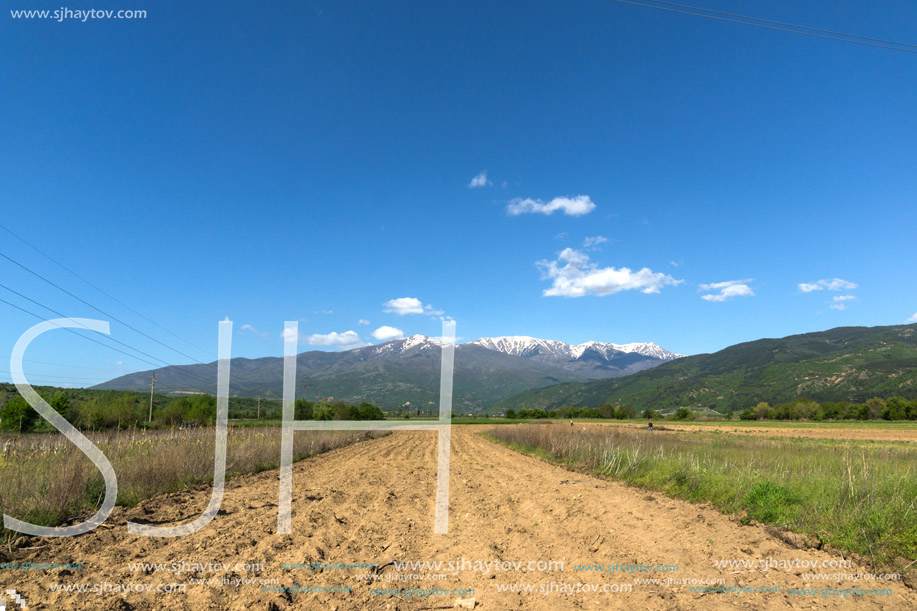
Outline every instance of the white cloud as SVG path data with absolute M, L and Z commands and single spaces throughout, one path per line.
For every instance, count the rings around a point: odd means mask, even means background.
M 382 341 L 386 341 L 403 337 L 405 333 L 401 330 L 390 326 L 382 326 L 372 332 L 372 336 L 377 340 Z
M 468 184 L 468 188 L 478 188 L 482 187 L 491 186 L 492 182 L 488 179 L 486 171 L 482 171 L 482 172 L 475 176 Z
M 314 334 L 307 337 L 307 344 L 315 346 L 351 346 L 364 345 L 357 332 L 350 330 L 342 333 L 334 332 L 326 334 Z
M 394 313 L 399 315 L 414 314 L 421 314 L 425 312 L 421 300 L 411 297 L 403 297 L 390 300 L 384 303 L 385 308 L 383 311 L 387 313 Z
M 255 334 L 263 337 L 267 337 L 268 333 L 263 332 L 259 331 L 250 324 L 243 324 L 240 328 L 240 332 L 248 331 Z
M 587 249 L 592 249 L 600 244 L 608 242 L 607 238 L 603 236 L 596 236 L 592 237 L 586 237 L 582 246 Z
M 429 304 L 424 305 L 421 300 L 411 297 L 403 297 L 390 300 L 384 303 L 385 308 L 383 311 L 387 313 L 392 313 L 400 315 L 415 314 L 425 314 L 435 316 L 444 314 L 443 310 L 436 310 Z
M 424 306 L 424 313 L 434 316 L 440 316 L 444 314 L 444 310 L 434 310 L 431 305 L 428 304 Z
M 605 296 L 627 290 L 639 290 L 644 293 L 658 293 L 663 286 L 676 285 L 682 282 L 662 273 L 655 273 L 647 267 L 635 272 L 626 267 L 618 268 L 609 267 L 601 268 L 591 261 L 588 255 L 571 248 L 565 248 L 558 256 L 556 261 L 543 260 L 536 263 L 542 270 L 544 279 L 553 279 L 552 286 L 542 292 L 544 296 L 580 297 L 587 295 Z
M 292 338 L 296 337 L 296 333 L 293 329 L 285 328 L 284 329 L 280 336 L 285 341 Z
M 852 295 L 841 295 L 833 297 L 833 303 L 829 307 L 832 309 L 842 311 L 847 309 L 847 303 L 845 302 L 851 301 L 856 299 L 856 297 Z
M 910 323 L 914 323 L 917 322 L 917 313 L 915 313 L 915 314 L 906 320 L 906 322 Z
M 754 293 L 748 285 L 754 279 L 746 279 L 742 280 L 736 280 L 713 283 L 702 284 L 698 287 L 700 291 L 719 291 L 710 294 L 702 295 L 701 299 L 712 302 L 722 302 L 730 298 L 740 296 L 754 296 Z
M 581 216 L 589 213 L 597 207 L 587 194 L 573 197 L 557 197 L 546 203 L 540 200 L 518 198 L 511 200 L 507 207 L 507 214 L 514 216 L 527 213 L 538 213 L 549 215 L 558 210 L 569 216 Z
M 823 279 L 813 283 L 802 283 L 798 284 L 798 289 L 803 293 L 807 293 L 815 291 L 826 290 L 832 291 L 851 290 L 855 289 L 859 286 L 855 283 L 838 278 L 831 279 Z
M 358 324 L 363 325 L 369 325 L 370 323 L 370 321 L 365 319 L 360 319 L 358 322 Z

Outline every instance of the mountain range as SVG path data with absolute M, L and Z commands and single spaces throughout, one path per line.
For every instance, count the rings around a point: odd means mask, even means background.
M 681 356 L 651 343 L 613 344 L 592 341 L 577 345 L 523 336 L 483 338 L 456 346 L 453 400 L 454 409 L 466 414 L 489 410 L 495 403 L 526 390 L 572 381 L 587 381 L 626 375 L 652 368 Z M 310 351 L 297 355 L 296 396 L 313 400 L 331 398 L 351 403 L 369 402 L 388 409 L 405 407 L 430 409 L 438 405 L 441 345 L 437 340 L 421 335 L 413 336 L 340 352 Z M 155 389 L 162 393 L 216 391 L 216 363 L 168 367 L 125 375 L 98 385 L 93 388 L 136 391 L 148 389 L 151 376 L 155 376 Z M 231 360 L 230 393 L 234 396 L 280 398 L 283 377 L 281 356 L 255 359 L 235 358 Z
M 763 339 L 734 345 L 715 353 L 690 356 L 667 362 L 653 369 L 618 378 L 586 382 L 577 381 L 525 391 L 498 404 L 496 410 L 528 408 L 550 409 L 562 406 L 593 407 L 603 404 L 631 404 L 639 410 L 650 408 L 665 410 L 681 407 L 708 408 L 723 412 L 747 408 L 763 401 L 774 404 L 805 397 L 818 401 L 840 401 L 861 402 L 872 397 L 901 396 L 910 399 L 917 398 L 917 324 L 873 327 L 845 327 L 775 339 Z

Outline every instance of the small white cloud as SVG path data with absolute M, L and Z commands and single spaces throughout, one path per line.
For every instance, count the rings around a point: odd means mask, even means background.
M 648 267 L 635 272 L 626 267 L 618 268 L 611 267 L 601 268 L 591 261 L 588 255 L 572 248 L 565 248 L 558 256 L 556 261 L 541 260 L 535 264 L 543 271 L 543 278 L 553 280 L 552 286 L 542 292 L 544 296 L 580 297 L 588 295 L 604 296 L 628 290 L 639 290 L 645 294 L 658 293 L 663 286 L 679 284 L 683 282 L 665 274 L 652 272 Z
M 600 244 L 608 242 L 607 238 L 603 236 L 596 236 L 592 237 L 586 237 L 582 246 L 587 249 L 593 249 Z
M 400 315 L 415 314 L 425 314 L 435 316 L 441 315 L 445 312 L 441 310 L 435 310 L 430 304 L 424 305 L 421 300 L 411 297 L 403 297 L 390 300 L 384 303 L 385 308 L 383 311 L 387 313 L 392 313 Z
M 910 323 L 914 323 L 917 322 L 917 313 L 915 313 L 915 314 L 906 320 L 906 322 Z
M 414 314 L 421 314 L 425 312 L 421 300 L 411 297 L 403 297 L 389 300 L 383 304 L 385 307 L 384 312 L 389 313 L 394 313 L 399 315 Z
M 838 278 L 831 279 L 823 279 L 813 283 L 802 283 L 798 284 L 798 289 L 803 293 L 807 293 L 815 291 L 826 290 L 832 291 L 851 290 L 855 289 L 859 286 L 855 283 Z
M 229 317 L 228 315 L 224 317 L 223 322 L 231 322 Z
M 468 184 L 468 188 L 479 188 L 493 185 L 492 183 L 487 177 L 486 171 L 482 171 L 482 172 L 475 176 Z
M 252 333 L 263 337 L 267 337 L 267 333 L 259 331 L 250 324 L 244 324 L 240 327 L 240 331 L 243 332 L 248 331 Z
M 434 316 L 440 316 L 444 314 L 444 311 L 440 310 L 434 310 L 431 305 L 428 304 L 424 306 L 424 313 Z
M 559 210 L 570 216 L 581 216 L 589 213 L 597 207 L 587 194 L 573 197 L 557 197 L 546 203 L 542 201 L 529 198 L 518 198 L 511 200 L 507 207 L 507 215 L 514 216 L 529 213 L 538 213 L 549 215 Z
M 381 326 L 370 334 L 378 341 L 386 341 L 403 337 L 405 333 L 401 330 L 390 326 Z
M 360 319 L 358 322 L 358 324 L 363 325 L 369 325 L 370 323 L 370 321 L 365 319 Z
M 555 233 L 554 239 L 558 240 L 562 240 L 562 241 L 567 239 L 569 234 L 566 232 L 560 232 L 556 234 Z
M 308 336 L 307 341 L 308 345 L 321 346 L 353 346 L 362 345 L 363 343 L 359 336 L 356 332 L 350 330 L 342 333 L 334 332 L 326 334 L 315 334 Z
M 857 299 L 852 295 L 841 295 L 839 296 L 834 296 L 832 302 L 829 307 L 832 309 L 842 311 L 847 309 L 847 302 Z
M 296 331 L 288 328 L 284 328 L 280 335 L 284 341 L 291 340 L 294 338 L 298 339 Z
M 736 280 L 713 283 L 702 284 L 698 287 L 700 291 L 717 291 L 719 292 L 702 295 L 701 299 L 711 302 L 722 302 L 732 297 L 745 296 L 754 296 L 752 289 L 747 285 L 753 281 L 753 279 L 745 279 L 743 280 Z

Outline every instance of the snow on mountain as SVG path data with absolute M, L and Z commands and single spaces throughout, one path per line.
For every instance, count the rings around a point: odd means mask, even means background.
M 570 346 L 563 342 L 552 340 L 543 340 L 526 336 L 508 336 L 504 337 L 482 338 L 468 343 L 474 345 L 516 356 L 529 356 L 534 353 L 551 354 L 557 356 L 569 357 L 571 353 Z
M 631 355 L 636 355 L 659 361 L 667 361 L 683 356 L 668 351 L 653 343 L 637 343 L 619 344 L 591 341 L 576 345 L 570 345 L 561 341 L 540 339 L 527 336 L 505 336 L 499 337 L 482 338 L 463 344 L 456 345 L 460 349 L 464 346 L 476 346 L 510 355 L 557 363 L 579 361 L 610 361 Z M 419 350 L 440 349 L 442 344 L 439 339 L 416 334 L 409 337 L 393 340 L 370 347 L 356 349 L 372 356 L 397 355 Z
M 551 355 L 558 358 L 579 359 L 588 351 L 595 352 L 607 359 L 619 353 L 636 354 L 665 361 L 677 358 L 683 355 L 670 352 L 653 343 L 639 343 L 619 344 L 591 341 L 576 345 L 570 345 L 564 342 L 555 340 L 546 340 L 525 336 L 508 336 L 504 337 L 482 338 L 469 343 L 516 356 Z

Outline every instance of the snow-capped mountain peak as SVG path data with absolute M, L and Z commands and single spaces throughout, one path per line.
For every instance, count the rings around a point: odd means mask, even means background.
M 528 336 L 503 336 L 482 338 L 456 346 L 476 346 L 509 355 L 556 363 L 571 363 L 577 361 L 599 362 L 628 359 L 628 363 L 634 363 L 634 357 L 643 357 L 647 363 L 668 361 L 683 356 L 666 350 L 654 343 L 637 343 L 619 344 L 590 341 L 576 345 L 571 345 L 561 341 L 540 339 Z M 418 334 L 390 341 L 371 347 L 372 354 L 379 355 L 413 352 L 417 350 L 440 349 L 443 343 L 438 339 Z
M 525 336 L 506 336 L 502 337 L 482 338 L 469 343 L 515 356 L 550 355 L 561 358 L 579 359 L 588 351 L 596 352 L 606 358 L 612 357 L 615 353 L 636 354 L 665 361 L 677 358 L 683 355 L 670 352 L 651 342 L 619 344 L 590 341 L 576 345 L 570 345 L 564 342 L 556 340 L 546 340 Z

